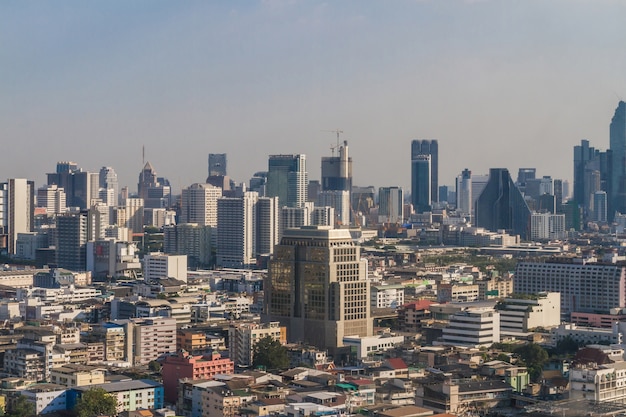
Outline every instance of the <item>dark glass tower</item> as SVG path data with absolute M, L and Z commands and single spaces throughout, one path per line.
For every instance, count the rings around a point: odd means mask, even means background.
M 413 140 L 411 146 L 411 160 L 415 161 L 419 155 L 430 155 L 430 172 L 429 176 L 430 180 L 430 199 L 427 206 L 430 206 L 432 202 L 439 202 L 438 189 L 438 141 L 433 139 L 434 140 Z M 413 175 L 413 168 L 412 171 L 412 192 L 415 187 L 413 184 L 416 179 Z
M 227 158 L 225 153 L 220 154 L 216 154 L 210 153 L 208 156 L 208 177 L 217 176 L 227 176 Z
M 492 168 L 490 171 L 489 180 L 484 189 L 476 201 L 475 206 L 475 222 L 477 227 L 483 227 L 488 230 L 493 231 L 504 229 L 515 234 L 519 234 L 522 239 L 528 239 L 530 236 L 530 210 L 523 196 L 513 181 L 507 169 L 501 168 Z
M 610 199 L 611 203 L 609 218 L 611 221 L 616 210 L 621 213 L 626 213 L 626 102 L 620 101 L 616 109 L 610 125 L 610 139 L 611 163 L 610 188 L 611 192 Z

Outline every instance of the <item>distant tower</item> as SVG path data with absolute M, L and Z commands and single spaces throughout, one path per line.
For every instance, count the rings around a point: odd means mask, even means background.
M 16 178 L 8 180 L 6 183 L 0 183 L 0 229 L 4 230 L 3 234 L 7 234 L 7 248 L 9 254 L 15 254 L 16 249 L 17 237 L 19 233 L 31 232 L 33 230 L 34 216 L 34 182 L 23 179 Z
M 612 218 L 615 211 L 622 213 L 626 213 L 626 102 L 620 101 L 616 109 L 610 125 L 610 146 L 611 156 L 610 195 L 609 194 L 611 212 L 610 217 Z
M 253 266 L 256 262 L 255 256 L 257 251 L 256 244 L 256 207 L 259 195 L 255 192 L 245 192 L 241 198 L 219 198 L 217 206 L 218 221 L 217 228 L 217 265 L 224 267 L 244 268 Z
M 344 141 L 342 146 L 339 146 L 338 156 L 322 157 L 321 174 L 321 187 L 322 191 L 332 191 L 336 190 L 343 191 L 350 191 L 352 186 L 352 159 L 348 154 L 348 142 Z
M 208 177 L 215 176 L 227 176 L 227 156 L 225 153 L 217 154 L 210 153 L 208 156 Z
M 457 211 L 467 216 L 471 216 L 472 210 L 472 172 L 468 169 L 464 169 L 461 174 L 457 177 L 456 182 L 456 207 Z
M 266 189 L 266 196 L 271 197 L 279 197 L 279 202 L 280 206 L 297 207 L 302 207 L 307 200 L 308 174 L 306 170 L 306 157 L 303 153 L 293 155 L 270 155 L 268 165 L 268 169 Z
M 147 161 L 139 175 L 138 188 L 138 196 L 144 200 L 148 198 L 148 189 L 154 187 L 158 186 L 157 174 L 150 162 Z
M 196 223 L 202 226 L 208 226 L 217 227 L 217 200 L 222 197 L 222 189 L 209 184 L 204 184 L 196 183 L 182 190 L 181 199 L 180 223 Z
M 104 195 L 107 199 L 102 199 L 105 204 L 109 206 L 118 206 L 119 186 L 117 173 L 115 171 L 112 167 L 101 167 L 99 174 L 99 186 L 101 190 L 100 195 Z M 111 201 L 109 201 L 109 197 L 113 197 Z M 103 193 L 102 190 L 106 190 Z
M 432 170 L 431 155 L 423 154 L 419 154 L 412 159 L 411 178 L 412 189 L 411 190 L 411 197 L 414 208 L 417 213 L 422 213 L 431 209 L 432 198 L 431 177 Z
M 433 139 L 434 140 L 413 140 L 411 146 L 411 157 L 412 161 L 416 160 L 421 155 L 429 155 L 431 168 L 429 176 L 430 176 L 430 185 L 431 183 L 430 196 L 431 200 L 426 204 L 429 206 L 434 202 L 439 202 L 438 189 L 438 141 Z M 412 176 L 412 183 L 414 179 Z
M 519 234 L 522 239 L 528 239 L 530 236 L 530 211 L 527 204 L 518 188 L 514 183 L 507 169 L 501 168 L 490 168 L 489 180 L 484 189 L 476 201 L 475 208 L 475 225 L 494 232 L 501 229 L 507 230 L 515 234 Z
M 361 336 L 371 336 L 373 332 L 370 310 L 370 286 L 367 277 L 367 261 L 360 256 L 360 247 L 356 245 L 347 229 L 308 226 L 298 229 L 287 229 L 270 262 L 267 277 L 264 283 L 264 306 L 263 321 L 280 321 L 287 329 L 287 335 L 290 342 L 301 342 L 334 351 L 343 345 L 344 336 L 356 335 Z
M 404 194 L 401 187 L 379 187 L 379 206 L 378 219 L 379 223 L 390 223 L 394 224 L 403 222 L 403 214 Z

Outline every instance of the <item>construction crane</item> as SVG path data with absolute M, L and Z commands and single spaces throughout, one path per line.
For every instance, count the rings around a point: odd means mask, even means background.
M 340 147 L 340 134 L 344 133 L 343 130 L 337 129 L 334 130 L 323 130 L 321 131 L 327 132 L 331 132 L 336 133 L 337 138 L 337 142 L 335 146 L 334 147 L 332 143 L 330 147 L 332 156 L 334 157 L 335 153 L 335 150 Z

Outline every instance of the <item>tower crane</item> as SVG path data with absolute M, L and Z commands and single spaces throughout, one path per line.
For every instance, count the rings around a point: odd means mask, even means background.
M 337 142 L 335 146 L 331 145 L 330 147 L 332 156 L 334 157 L 335 153 L 335 150 L 340 147 L 340 134 L 344 133 L 343 130 L 337 129 L 333 130 L 323 130 L 321 131 L 327 132 L 331 132 L 336 133 L 337 138 Z

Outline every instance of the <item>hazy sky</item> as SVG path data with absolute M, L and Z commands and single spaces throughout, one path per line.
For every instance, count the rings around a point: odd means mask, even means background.
M 103 165 L 114 166 L 122 182 L 134 190 L 142 164 L 142 148 L 160 176 L 169 177 L 178 193 L 179 188 L 207 178 L 207 153 L 227 153 L 229 174 L 238 182 L 247 181 L 255 171 L 266 170 L 268 154 L 306 153 L 310 179 L 319 179 L 320 157 L 329 155 L 335 135 L 323 130 L 342 129 L 354 160 L 354 185 L 410 185 L 410 140 L 433 137 L 439 140 L 440 184 L 449 184 L 464 167 L 482 175 L 491 167 L 508 167 L 515 178 L 519 167 L 537 167 L 538 174 L 571 179 L 573 146 L 585 137 L 598 149 L 608 148 L 608 125 L 619 100 L 626 95 L 626 1 L 527 0 L 299 1 L 295 0 L 233 1 L 86 0 L 66 1 L 5 0 L 0 2 L 0 178 L 28 177 L 40 184 L 59 160 L 73 160 L 86 170 L 96 171 Z

